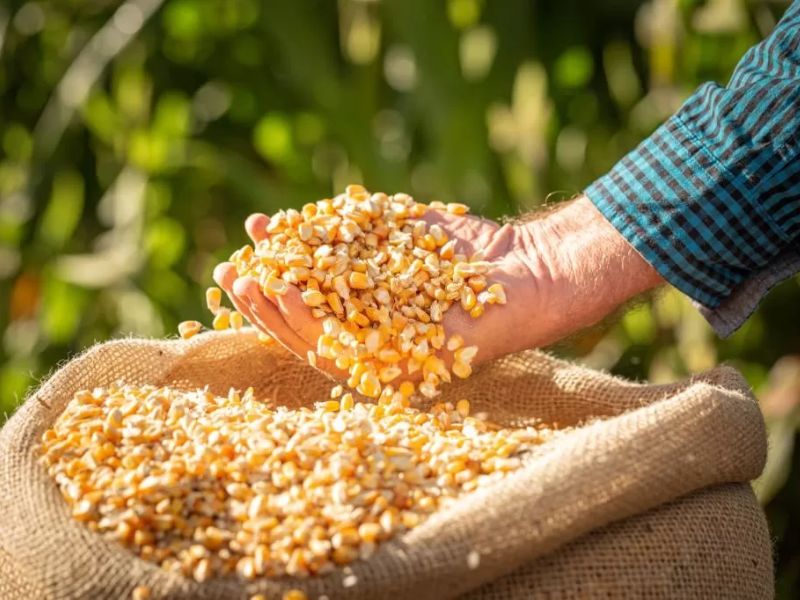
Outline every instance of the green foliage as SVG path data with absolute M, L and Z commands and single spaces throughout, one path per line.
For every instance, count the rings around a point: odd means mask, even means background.
M 458 0 L 303 0 L 265 3 L 254 0 L 166 0 L 159 2 L 12 0 L 0 4 L 0 407 L 1 419 L 53 365 L 97 340 L 124 334 L 159 336 L 175 331 L 177 321 L 204 316 L 202 292 L 216 263 L 244 242 L 242 221 L 252 210 L 270 212 L 331 194 L 353 181 L 384 191 L 407 191 L 422 199 L 460 200 L 489 217 L 516 214 L 577 193 L 656 127 L 703 80 L 725 81 L 745 50 L 765 35 L 788 2 L 728 0 L 561 2 Z M 778 594 L 788 598 L 800 579 L 800 549 L 797 545 L 800 461 L 797 439 L 800 382 L 793 389 L 785 357 L 800 350 L 800 285 L 796 279 L 777 287 L 745 326 L 728 340 L 718 340 L 688 301 L 674 291 L 664 292 L 612 323 L 576 337 L 557 351 L 628 377 L 666 382 L 726 360 L 743 371 L 764 402 L 774 449 L 759 488 L 778 542 Z M 151 15 L 139 7 L 159 4 Z

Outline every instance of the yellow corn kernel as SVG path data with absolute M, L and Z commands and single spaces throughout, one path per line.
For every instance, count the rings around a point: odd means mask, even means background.
M 467 205 L 460 203 L 448 203 L 446 209 L 447 207 L 447 211 L 451 214 L 458 215 L 463 215 L 469 212 L 469 208 Z
M 381 389 L 380 382 L 377 376 L 372 372 L 365 372 L 360 379 L 360 383 L 357 388 L 359 392 L 365 395 L 365 396 L 373 398 L 379 396 Z
M 470 316 L 473 318 L 479 318 L 484 312 L 484 305 L 480 304 L 476 304 L 469 312 Z
M 338 412 L 340 408 L 340 403 L 336 400 L 328 400 L 323 403 L 323 407 L 325 412 Z
M 326 298 L 322 293 L 317 290 L 310 289 L 302 292 L 301 297 L 304 303 L 308 306 L 313 307 L 317 307 L 321 305 L 326 302 Z
M 346 411 L 354 409 L 354 399 L 351 393 L 346 393 L 341 397 L 340 404 L 340 410 Z
M 349 276 L 348 281 L 350 288 L 354 289 L 361 290 L 367 289 L 370 285 L 369 278 L 367 274 L 362 272 L 352 271 Z
M 462 308 L 466 311 L 471 311 L 475 307 L 476 303 L 476 296 L 474 291 L 469 287 L 466 286 L 461 289 L 460 296 L 460 301 Z
M 403 381 L 399 386 L 398 391 L 406 398 L 410 397 L 415 393 L 415 388 L 414 384 L 410 381 Z
M 477 294 L 486 288 L 487 284 L 485 277 L 481 276 L 473 276 L 469 278 L 468 283 L 469 287 Z
M 506 304 L 507 300 L 504 288 L 501 284 L 493 284 L 488 287 L 488 291 L 494 298 L 495 303 L 500 304 Z
M 478 346 L 467 346 L 459 349 L 455 351 L 454 356 L 455 360 L 469 364 L 473 361 L 477 354 L 478 350 Z
M 379 377 L 380 381 L 384 383 L 388 383 L 392 381 L 402 374 L 402 370 L 398 367 L 394 366 L 388 366 L 381 369 L 379 373 Z
M 212 326 L 214 330 L 222 330 L 230 328 L 230 319 L 231 311 L 228 309 L 221 309 L 215 316 L 212 322 Z
M 298 236 L 302 241 L 307 241 L 313 236 L 314 232 L 313 225 L 309 223 L 300 223 L 297 229 Z
M 456 360 L 453 363 L 451 368 L 453 373 L 460 378 L 465 379 L 471 375 L 472 371 L 470 364 Z
M 364 342 L 368 352 L 372 354 L 377 353 L 381 346 L 382 342 L 382 337 L 380 331 L 376 329 L 371 329 L 366 334 L 364 338 Z
M 216 287 L 208 287 L 205 294 L 207 307 L 210 312 L 215 314 L 220 308 L 221 304 L 222 296 L 222 292 L 220 288 Z
M 329 292 L 325 297 L 328 304 L 333 311 L 338 315 L 343 314 L 344 310 L 340 297 L 337 292 Z
M 231 311 L 229 315 L 229 319 L 230 327 L 236 330 L 240 329 L 244 326 L 243 316 L 237 311 Z
M 178 331 L 181 338 L 185 339 L 189 339 L 201 331 L 202 327 L 201 323 L 197 321 L 183 321 L 178 326 Z
M 463 337 L 459 334 L 455 334 L 449 337 L 446 344 L 447 351 L 454 351 L 462 347 L 464 343 Z
M 470 404 L 469 400 L 465 399 L 457 400 L 455 407 L 457 412 L 464 418 L 468 417 L 470 413 Z
M 288 284 L 280 278 L 274 277 L 269 277 L 266 281 L 261 290 L 267 295 L 285 295 L 288 291 Z
M 370 322 L 368 318 L 363 314 L 355 310 L 353 310 L 347 313 L 347 320 L 360 326 L 364 327 L 368 326 Z
M 149 600 L 151 597 L 151 592 L 149 586 L 141 585 L 134 588 L 131 596 L 132 600 Z
M 447 371 L 446 365 L 443 360 L 435 356 L 431 355 L 426 358 L 423 364 L 423 370 L 433 373 L 439 376 L 443 376 Z

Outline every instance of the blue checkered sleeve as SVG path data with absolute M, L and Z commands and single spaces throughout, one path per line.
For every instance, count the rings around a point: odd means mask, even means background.
M 710 311 L 724 305 L 737 291 L 786 253 L 800 250 L 800 0 L 795 0 L 768 39 L 746 52 L 726 87 L 708 83 L 700 87 L 672 117 L 584 192 L 624 237 L 673 285 Z

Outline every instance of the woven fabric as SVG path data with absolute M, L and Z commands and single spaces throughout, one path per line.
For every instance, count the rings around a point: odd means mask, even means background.
M 28 398 L 0 433 L 0 571 L 25 574 L 3 599 L 128 598 L 136 585 L 149 585 L 153 598 L 239 600 L 260 592 L 275 598 L 288 588 L 303 588 L 311 598 L 348 599 L 412 598 L 416 600 L 452 598 L 494 582 L 544 577 L 561 569 L 564 586 L 575 548 L 585 547 L 583 563 L 633 565 L 633 578 L 644 579 L 650 560 L 627 555 L 648 552 L 647 530 L 637 530 L 633 524 L 603 527 L 706 488 L 754 479 L 763 468 L 766 452 L 764 424 L 755 401 L 741 375 L 726 366 L 673 385 L 652 386 L 627 382 L 532 351 L 510 356 L 478 369 L 472 378 L 445 387 L 445 399 L 469 398 L 475 412 L 486 412 L 491 420 L 511 426 L 539 420 L 577 428 L 552 442 L 521 469 L 494 485 L 466 496 L 419 527 L 382 546 L 370 560 L 355 562 L 349 572 L 357 577 L 356 585 L 345 589 L 341 572 L 301 581 L 285 579 L 245 583 L 235 579 L 218 579 L 201 584 L 162 570 L 73 521 L 55 485 L 38 462 L 37 442 L 77 390 L 105 385 L 120 379 L 130 383 L 195 387 L 208 385 L 213 392 L 226 393 L 229 387 L 254 387 L 257 394 L 289 406 L 305 405 L 325 397 L 332 382 L 279 348 L 260 346 L 253 331 L 208 333 L 187 341 L 121 340 L 98 345 L 65 365 Z M 727 504 L 699 496 L 706 517 L 721 522 L 735 514 L 750 526 L 707 528 L 708 535 L 729 546 L 730 566 L 754 556 L 760 561 L 770 554 L 763 516 L 749 497 L 731 498 Z M 695 569 L 714 569 L 715 554 L 702 551 L 702 545 L 688 531 L 700 517 L 690 518 L 679 501 L 663 517 L 662 527 L 684 538 L 699 562 Z M 687 556 L 652 554 L 662 574 L 673 568 L 678 582 Z M 772 590 L 771 569 L 750 570 L 759 591 Z M 673 597 L 708 597 L 707 587 L 693 588 L 692 577 Z M 486 591 L 486 598 L 531 597 L 508 583 L 509 592 Z M 26 582 L 34 582 L 40 592 L 33 596 L 23 589 Z M 466 558 L 476 552 L 481 556 L 477 569 Z M 585 587 L 579 596 L 593 595 L 589 579 Z M 599 529 L 573 547 L 570 542 Z
M 761 509 L 750 486 L 742 483 L 715 486 L 591 532 L 571 543 L 463 596 L 462 600 L 496 600 L 606 598 L 640 600 L 687 598 L 704 599 L 773 598 L 773 568 L 769 532 Z

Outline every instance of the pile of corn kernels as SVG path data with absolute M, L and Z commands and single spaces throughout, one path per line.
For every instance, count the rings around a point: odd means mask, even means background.
M 200 581 L 235 573 L 246 580 L 287 575 L 300 578 L 325 572 L 371 555 L 382 541 L 413 528 L 463 494 L 495 482 L 521 465 L 521 454 L 552 438 L 555 432 L 542 428 L 504 429 L 469 414 L 469 402 L 439 404 L 424 412 L 399 399 L 368 404 L 355 402 L 350 393 L 300 410 L 274 406 L 255 398 L 252 390 L 220 397 L 206 390 L 182 391 L 175 388 L 119 385 L 77 393 L 42 439 L 41 458 L 68 503 L 73 517 L 109 538 L 123 543 L 143 558 Z
M 479 348 L 464 345 L 460 335 L 447 336 L 442 322 L 444 315 L 454 304 L 478 319 L 489 305 L 507 302 L 503 285 L 488 282 L 485 276 L 491 266 L 479 252 L 469 257 L 457 252 L 456 244 L 439 224 L 428 225 L 422 218 L 428 210 L 438 210 L 461 216 L 469 210 L 464 204 L 419 203 L 406 194 L 371 194 L 360 185 L 350 185 L 342 195 L 304 205 L 301 210 L 280 211 L 269 219 L 265 239 L 254 246 L 246 245 L 231 256 L 239 275 L 256 278 L 265 296 L 286 295 L 290 283 L 300 288 L 303 300 L 314 316 L 323 320 L 323 334 L 318 338 L 316 352 L 310 350 L 308 360 L 314 366 L 317 355 L 334 361 L 338 368 L 348 372 L 347 385 L 371 399 L 400 393 L 407 398 L 417 392 L 430 399 L 438 394 L 441 383 L 451 381 L 451 373 L 464 379 L 472 373 L 471 364 Z M 243 321 L 241 314 L 221 306 L 219 288 L 209 288 L 206 301 L 214 314 L 214 329 L 241 328 Z M 198 321 L 182 322 L 178 332 L 186 339 L 203 329 Z M 438 354 L 445 348 L 454 353 L 450 368 Z

